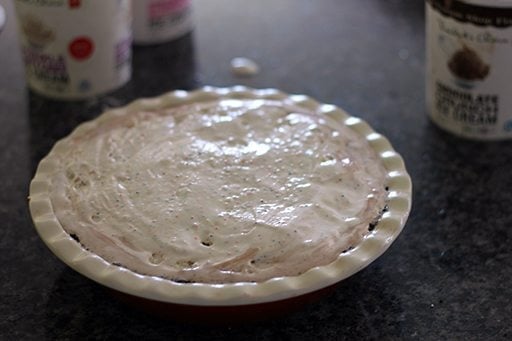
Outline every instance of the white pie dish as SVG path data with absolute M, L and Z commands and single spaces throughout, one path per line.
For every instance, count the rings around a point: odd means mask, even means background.
M 375 228 L 353 249 L 339 255 L 337 260 L 327 265 L 313 268 L 298 276 L 274 278 L 263 282 L 244 282 L 224 284 L 180 283 L 158 277 L 141 275 L 125 268 L 114 265 L 87 250 L 64 230 L 54 213 L 49 196 L 49 186 L 48 175 L 56 165 L 52 162 L 52 153 L 59 150 L 63 143 L 58 141 L 52 151 L 40 163 L 30 186 L 30 211 L 37 231 L 43 241 L 57 257 L 73 269 L 96 282 L 116 291 L 139 299 L 162 304 L 202 308 L 225 308 L 258 306 L 300 298 L 330 287 L 367 266 L 384 252 L 398 236 L 404 226 L 411 208 L 411 181 L 400 155 L 395 151 L 386 138 L 376 132 L 366 123 L 358 118 L 352 117 L 336 106 L 322 104 L 304 95 L 289 95 L 274 89 L 264 89 L 260 90 L 237 86 L 230 88 L 205 87 L 191 92 L 181 91 L 174 91 L 155 98 L 137 100 L 125 107 L 108 111 L 92 121 L 81 124 L 75 131 L 94 129 L 98 124 L 110 117 L 122 116 L 127 112 L 170 107 L 197 102 L 228 98 L 239 99 L 264 99 L 287 100 L 322 115 L 327 115 L 346 125 L 366 139 L 379 156 L 387 172 L 388 182 L 387 211 L 383 214 Z

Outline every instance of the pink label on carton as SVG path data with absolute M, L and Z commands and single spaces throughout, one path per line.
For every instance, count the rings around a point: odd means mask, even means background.
M 185 8 L 189 5 L 190 0 L 160 0 L 158 1 L 154 1 L 150 2 L 149 7 L 149 16 L 153 18 L 156 17 L 166 16 L 172 13 L 180 11 Z

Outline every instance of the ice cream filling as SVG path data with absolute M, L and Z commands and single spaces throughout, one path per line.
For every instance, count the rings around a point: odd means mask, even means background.
M 65 148 L 54 154 L 58 166 L 51 178 L 51 202 L 57 217 L 63 228 L 86 248 L 111 263 L 125 267 L 140 274 L 157 276 L 176 281 L 212 283 L 226 283 L 242 281 L 262 281 L 274 277 L 298 275 L 313 267 L 328 264 L 361 240 L 384 209 L 386 198 L 386 172 L 378 157 L 364 138 L 339 122 L 282 101 L 229 99 L 195 104 L 149 112 L 132 112 L 103 121 L 97 127 L 74 134 L 65 143 Z

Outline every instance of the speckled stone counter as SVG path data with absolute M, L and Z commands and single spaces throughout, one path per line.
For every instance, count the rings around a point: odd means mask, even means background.
M 195 0 L 195 32 L 172 43 L 134 49 L 134 77 L 128 85 L 112 94 L 87 101 L 64 103 L 49 100 L 26 91 L 11 1 L 0 0 L 6 7 L 9 21 L 0 35 L 0 216 L 0 340 L 157 339 L 247 339 L 270 340 L 278 339 L 461 340 L 508 340 L 512 338 L 512 172 L 512 142 L 481 143 L 459 139 L 437 129 L 427 118 L 424 107 L 424 3 L 418 0 L 265 0 L 259 1 Z M 367 268 L 341 283 L 331 295 L 288 316 L 249 325 L 207 327 L 157 319 L 127 307 L 113 298 L 100 286 L 69 269 L 54 257 L 38 237 L 32 225 L 27 206 L 28 185 L 39 159 L 44 156 L 55 141 L 70 132 L 78 123 L 96 116 L 105 108 L 124 104 L 137 97 L 157 95 L 176 88 L 190 89 L 205 84 L 220 86 L 240 84 L 256 87 L 275 87 L 291 93 L 304 93 L 327 103 L 333 103 L 366 120 L 378 131 L 387 136 L 404 158 L 414 182 L 414 203 L 410 218 L 402 234 L 387 252 Z M 239 56 L 252 58 L 261 66 L 261 73 L 251 78 L 237 78 L 230 73 L 229 60 Z

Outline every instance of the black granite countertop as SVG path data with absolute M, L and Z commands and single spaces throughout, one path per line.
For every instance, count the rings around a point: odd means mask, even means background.
M 112 94 L 82 102 L 61 103 L 45 99 L 26 90 L 11 1 L 0 0 L 7 7 L 8 23 L 0 35 L 0 219 L 0 340 L 155 339 L 303 339 L 512 340 L 512 172 L 512 142 L 483 143 L 459 139 L 443 132 L 430 123 L 425 112 L 424 82 L 424 2 L 417 0 L 271 0 L 249 1 L 225 0 L 196 0 L 195 32 L 172 43 L 134 49 L 134 76 L 128 85 Z M 191 89 L 206 84 L 220 86 L 240 84 L 256 87 L 275 87 L 291 93 L 304 93 L 326 103 L 333 103 L 366 120 L 378 131 L 386 135 L 404 158 L 414 184 L 413 209 L 403 233 L 385 254 L 367 268 L 341 283 L 333 294 L 288 316 L 251 325 L 215 327 L 204 327 L 156 319 L 129 308 L 114 299 L 100 286 L 69 269 L 46 248 L 35 232 L 27 208 L 28 185 L 39 159 L 44 156 L 55 141 L 70 132 L 79 122 L 95 117 L 105 108 L 124 104 L 137 97 L 157 95 L 175 88 Z M 261 73 L 251 78 L 237 78 L 230 73 L 229 60 L 239 56 L 252 58 L 261 66 Z

